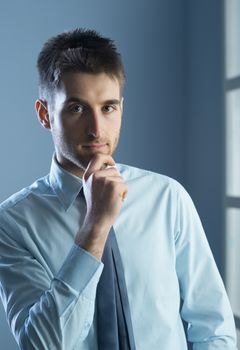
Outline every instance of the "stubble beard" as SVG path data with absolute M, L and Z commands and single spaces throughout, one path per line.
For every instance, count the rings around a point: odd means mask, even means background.
M 62 163 L 58 158 L 59 163 L 67 170 L 77 175 L 78 175 L 82 176 L 89 164 L 89 163 L 93 158 L 96 153 L 93 155 L 87 155 L 82 154 L 73 147 L 69 148 L 69 146 L 64 149 L 62 149 L 61 156 L 64 160 Z M 119 134 L 115 139 L 112 147 L 111 148 L 108 142 L 108 151 L 103 153 L 103 154 L 113 156 L 114 153 L 118 145 L 119 141 Z M 58 154 L 57 150 L 55 154 Z

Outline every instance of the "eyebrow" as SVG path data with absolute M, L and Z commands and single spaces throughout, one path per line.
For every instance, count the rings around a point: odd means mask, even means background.
M 83 105 L 88 106 L 89 106 L 89 103 L 83 99 L 76 97 L 70 97 L 66 99 L 65 104 L 67 104 L 73 102 L 77 102 Z M 116 99 L 108 99 L 110 100 L 106 100 L 101 103 L 101 105 L 109 105 L 113 104 L 116 105 L 120 105 L 120 100 Z

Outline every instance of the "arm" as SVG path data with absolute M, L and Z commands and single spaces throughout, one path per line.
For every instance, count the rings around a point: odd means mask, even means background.
M 0 243 L 0 268 L 1 296 L 9 324 L 16 339 L 21 349 L 28 350 L 36 349 L 41 350 L 57 350 L 72 349 L 77 342 L 85 339 L 91 326 L 93 318 L 96 289 L 103 267 L 102 263 L 79 247 L 74 245 L 56 276 L 52 276 L 34 257 L 22 243 L 11 238 L 11 230 L 15 231 L 14 237 L 20 237 L 21 234 L 12 219 L 1 213 Z
M 190 197 L 184 189 L 180 187 L 178 200 L 178 204 L 176 226 L 176 268 L 180 286 L 180 290 L 183 303 L 181 313 L 182 318 L 189 324 L 187 332 L 188 340 L 193 343 L 193 350 L 208 350 L 221 349 L 236 350 L 236 337 L 233 316 L 227 295 L 222 281 L 210 249 L 201 223 L 195 208 Z
M 1 294 L 8 320 L 17 341 L 22 349 L 27 350 L 35 349 L 42 350 L 72 350 L 77 341 L 82 342 L 87 336 L 93 321 L 96 290 L 103 266 L 100 261 L 109 230 L 119 213 L 122 201 L 121 193 L 126 192 L 127 187 L 115 168 L 101 170 L 103 163 L 113 163 L 112 157 L 98 154 L 90 163 L 85 175 L 87 179 L 91 174 L 91 182 L 85 193 L 87 204 L 87 212 L 84 223 L 76 236 L 74 245 L 59 271 L 55 276 L 32 255 L 31 251 L 21 239 L 21 234 L 28 235 L 27 228 L 24 233 L 19 231 L 17 224 L 11 217 L 7 218 L 7 212 L 1 212 L 0 229 L 0 280 L 2 284 Z

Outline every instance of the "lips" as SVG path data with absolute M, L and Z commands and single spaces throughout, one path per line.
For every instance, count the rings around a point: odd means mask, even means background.
M 81 147 L 88 149 L 99 149 L 106 146 L 106 144 L 90 144 L 88 145 L 84 145 Z

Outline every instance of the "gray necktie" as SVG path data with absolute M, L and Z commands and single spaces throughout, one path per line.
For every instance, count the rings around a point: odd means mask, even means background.
M 136 350 L 135 345 L 132 326 L 129 304 L 124 274 L 123 266 L 114 230 L 115 229 L 111 228 L 105 247 L 102 259 L 104 264 L 104 268 L 98 284 L 96 300 L 97 316 L 98 346 L 99 350 Z

